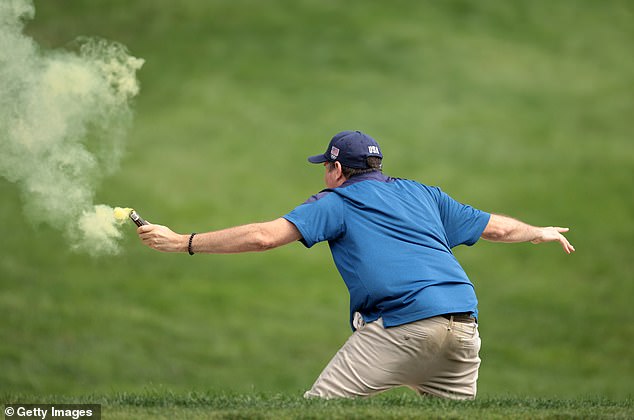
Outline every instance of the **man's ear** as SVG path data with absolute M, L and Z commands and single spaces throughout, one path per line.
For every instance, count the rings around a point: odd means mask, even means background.
M 346 179 L 344 175 L 343 174 L 342 166 L 340 162 L 336 161 L 335 160 L 333 170 L 337 171 L 336 172 L 336 178 L 345 180 Z

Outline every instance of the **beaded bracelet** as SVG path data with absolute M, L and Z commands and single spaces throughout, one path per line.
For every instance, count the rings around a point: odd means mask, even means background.
M 197 233 L 191 233 L 190 238 L 189 236 L 188 251 L 189 255 L 194 255 L 194 253 L 192 249 L 192 243 L 193 239 L 196 234 Z

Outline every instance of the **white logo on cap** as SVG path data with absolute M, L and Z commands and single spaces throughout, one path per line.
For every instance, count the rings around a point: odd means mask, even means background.
M 337 147 L 333 146 L 331 148 L 331 159 L 336 160 L 336 159 L 338 156 L 340 151 Z
M 376 146 L 368 146 L 368 150 L 370 154 L 380 154 L 379 148 Z

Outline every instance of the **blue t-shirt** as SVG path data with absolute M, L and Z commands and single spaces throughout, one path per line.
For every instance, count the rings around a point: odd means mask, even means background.
M 372 322 L 381 317 L 386 328 L 443 314 L 469 312 L 477 316 L 477 301 L 473 285 L 450 250 L 459 244 L 472 245 L 479 239 L 490 218 L 489 214 L 458 202 L 436 187 L 430 187 L 414 181 L 387 177 L 378 171 L 352 177 L 338 188 L 321 191 L 283 217 L 295 225 L 301 234 L 304 245 L 308 248 L 321 241 L 328 241 L 334 261 L 350 293 L 350 324 L 356 311 L 360 312 L 366 322 Z

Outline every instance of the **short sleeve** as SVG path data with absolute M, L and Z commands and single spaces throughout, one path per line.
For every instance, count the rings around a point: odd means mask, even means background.
M 308 248 L 319 242 L 334 239 L 343 234 L 345 230 L 345 226 L 343 214 L 343 199 L 334 193 L 328 193 L 320 196 L 317 200 L 310 200 L 294 209 L 283 217 L 297 227 L 302 236 L 301 242 Z
M 437 190 L 438 194 L 437 198 L 441 217 L 449 242 L 451 248 L 462 244 L 470 246 L 476 243 L 482 234 L 488 223 L 490 218 L 490 214 L 459 202 L 455 200 L 438 188 Z

